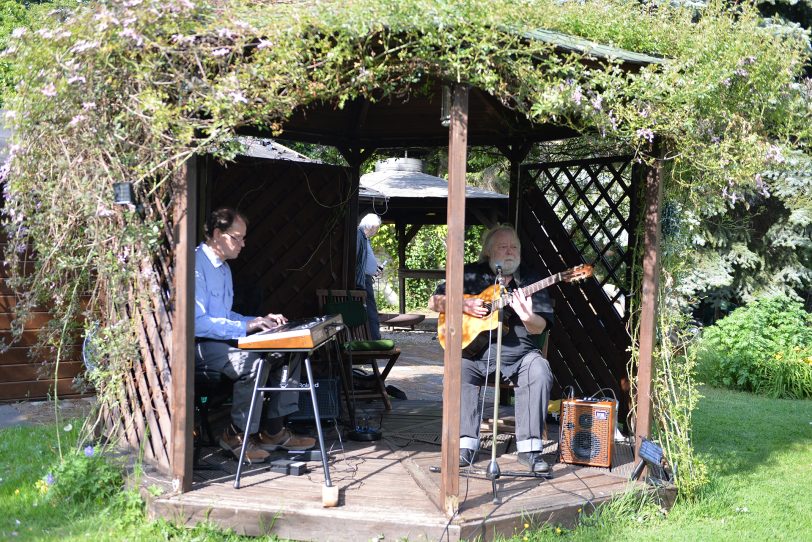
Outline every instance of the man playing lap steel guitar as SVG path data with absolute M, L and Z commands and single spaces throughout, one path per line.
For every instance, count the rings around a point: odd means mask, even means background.
M 463 282 L 464 294 L 480 294 L 494 285 L 500 270 L 506 290 L 514 291 L 505 309 L 501 361 L 502 376 L 515 384 L 516 443 L 519 461 L 533 472 L 547 472 L 550 466 L 542 459 L 542 434 L 553 378 L 549 363 L 541 354 L 538 347 L 538 336 L 553 324 L 553 310 L 549 294 L 543 289 L 527 296 L 516 289 L 540 280 L 535 272 L 520 265 L 520 242 L 514 228 L 502 224 L 485 233 L 478 263 L 465 264 Z M 479 332 L 479 323 L 485 331 L 492 329 L 488 321 L 493 320 L 493 329 L 497 326 L 496 312 L 491 313 L 489 298 L 485 299 L 471 295 L 465 297 L 463 308 L 463 347 L 461 375 L 460 466 L 468 466 L 474 462 L 479 445 L 480 407 L 478 397 L 479 389 L 487 377 L 495 371 L 496 349 L 496 328 L 492 334 L 493 342 L 488 342 L 489 331 Z M 446 313 L 445 282 L 437 287 L 429 302 L 429 308 L 440 313 Z M 485 338 L 485 344 L 478 347 L 476 337 L 466 337 L 466 328 L 472 329 L 471 333 Z M 440 340 L 444 343 L 444 330 L 439 330 Z

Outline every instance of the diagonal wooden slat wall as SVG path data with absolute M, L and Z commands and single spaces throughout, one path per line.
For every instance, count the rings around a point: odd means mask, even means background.
M 350 181 L 348 169 L 320 164 L 241 158 L 225 167 L 214 165 L 209 180 L 209 204 L 206 211 L 223 206 L 237 207 L 249 220 L 246 245 L 237 259 L 230 261 L 235 283 L 235 310 L 246 315 L 281 313 L 289 318 L 310 317 L 318 314 L 315 290 L 330 287 L 341 288 L 344 283 L 343 259 L 346 252 L 344 227 L 349 198 L 357 196 L 349 194 Z
M 636 200 L 631 189 L 631 167 L 628 158 L 606 158 L 589 160 L 527 165 L 522 167 L 523 191 L 519 222 L 523 259 L 552 274 L 583 263 L 594 264 L 595 276 L 579 284 L 559 284 L 551 288 L 557 321 L 551 333 L 548 357 L 557 380 L 556 395 L 571 385 L 576 396 L 591 396 L 608 387 L 621 401 L 621 421 L 628 409 L 627 377 L 630 338 L 625 325 L 629 315 L 625 303 L 630 293 L 631 251 Z
M 171 373 L 169 367 L 170 354 L 172 346 L 172 331 L 171 308 L 174 297 L 172 276 L 174 258 L 172 252 L 173 240 L 172 217 L 163 201 L 153 201 L 149 211 L 159 213 L 165 226 L 161 244 L 151 260 L 143 263 L 128 305 L 122 309 L 134 324 L 138 342 L 138 354 L 114 391 L 115 400 L 106 408 L 104 413 L 109 432 L 120 437 L 129 448 L 141 451 L 144 459 L 164 473 L 170 473 L 171 411 Z

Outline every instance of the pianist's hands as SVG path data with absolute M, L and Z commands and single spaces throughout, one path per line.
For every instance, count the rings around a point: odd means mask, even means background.
M 250 321 L 246 325 L 246 333 L 249 334 L 272 329 L 287 322 L 287 320 L 282 314 L 269 314 L 263 317 L 257 317 Z
M 276 314 L 270 313 L 264 317 L 268 321 L 273 323 L 272 328 L 287 323 L 288 319 L 281 314 Z

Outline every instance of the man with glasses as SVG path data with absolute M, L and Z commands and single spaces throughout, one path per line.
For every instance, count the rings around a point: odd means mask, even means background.
M 245 244 L 248 220 L 235 209 L 221 208 L 212 212 L 206 224 L 205 241 L 196 248 L 195 269 L 195 362 L 197 372 L 220 374 L 234 382 L 231 415 L 231 422 L 220 438 L 220 446 L 237 457 L 247 433 L 246 459 L 251 463 L 263 462 L 270 456 L 269 451 L 284 449 L 308 449 L 315 446 L 315 438 L 294 435 L 284 426 L 284 417 L 298 410 L 298 393 L 271 392 L 261 412 L 257 411 L 251 420 L 247 420 L 261 354 L 236 348 L 237 339 L 252 333 L 271 329 L 286 322 L 286 318 L 280 314 L 252 317 L 239 314 L 231 310 L 233 301 L 233 280 L 227 260 L 236 259 Z M 260 382 L 266 382 L 269 370 L 273 382 L 279 382 L 286 360 L 283 356 L 268 357 Z M 301 365 L 299 356 L 291 356 L 288 378 L 298 382 Z

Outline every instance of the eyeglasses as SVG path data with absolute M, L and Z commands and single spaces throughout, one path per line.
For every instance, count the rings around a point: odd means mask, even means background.
M 245 236 L 240 237 L 236 235 L 227 232 L 223 232 L 223 235 L 227 236 L 233 240 L 238 243 L 245 244 Z

